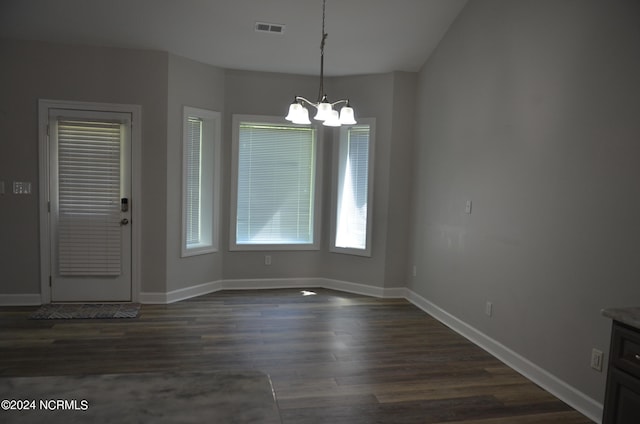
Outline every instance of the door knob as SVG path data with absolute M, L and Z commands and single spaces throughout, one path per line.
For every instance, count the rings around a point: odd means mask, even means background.
M 121 220 L 120 224 L 123 225 L 127 225 L 129 222 L 130 221 L 126 218 L 125 218 Z

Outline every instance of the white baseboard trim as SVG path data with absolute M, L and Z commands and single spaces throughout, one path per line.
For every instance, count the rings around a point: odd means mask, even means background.
M 42 304 L 41 294 L 0 294 L 0 306 L 38 306 Z
M 322 288 L 350 293 L 383 298 L 405 298 L 406 288 L 382 288 L 369 285 L 319 277 L 317 278 L 296 278 L 274 279 L 245 279 L 223 280 L 222 285 L 223 289 L 228 290 L 257 289 L 308 288 Z
M 384 295 L 384 288 L 376 287 L 363 284 L 348 282 L 340 280 L 331 279 L 327 279 L 323 278 L 321 287 L 328 289 L 346 292 L 356 294 L 382 298 Z
M 433 317 L 489 353 L 507 365 L 583 414 L 596 423 L 600 423 L 603 411 L 603 405 L 558 378 L 507 347 L 447 312 L 409 289 L 405 289 L 407 293 L 406 299 Z
M 222 289 L 225 290 L 255 290 L 266 289 L 309 288 L 314 288 L 323 287 L 322 285 L 321 278 L 278 278 L 274 279 L 230 279 L 221 281 Z
M 164 293 L 160 292 L 140 292 L 139 299 L 140 303 L 147 304 L 169 304 L 218 291 L 222 289 L 220 281 L 215 281 L 179 289 Z
M 385 298 L 406 298 L 406 288 L 383 288 L 338 280 L 323 278 L 278 278 L 276 279 L 236 279 L 220 280 L 180 289 L 165 293 L 157 292 L 141 292 L 139 298 L 142 304 L 166 304 L 223 290 L 249 290 L 297 288 L 301 289 L 310 288 L 322 288 L 363 295 Z

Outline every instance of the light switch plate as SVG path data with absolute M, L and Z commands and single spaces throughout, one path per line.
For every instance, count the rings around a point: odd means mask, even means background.
M 16 194 L 31 194 L 31 183 L 29 182 L 22 182 L 14 181 L 13 184 L 13 193 Z
M 467 200 L 465 204 L 465 213 L 467 214 L 471 214 L 472 206 L 472 202 L 471 200 Z

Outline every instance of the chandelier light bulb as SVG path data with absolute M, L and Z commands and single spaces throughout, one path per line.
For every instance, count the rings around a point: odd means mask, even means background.
M 328 102 L 326 94 L 324 95 L 321 100 L 317 106 L 317 112 L 314 118 L 316 120 L 324 121 L 330 118 L 333 110 L 332 105 Z
M 300 112 L 303 107 L 299 102 L 295 101 L 289 105 L 289 110 L 288 114 L 285 118 L 286 120 L 291 121 L 293 122 L 296 118 L 296 117 Z
M 333 127 L 337 127 L 341 126 L 341 122 L 340 121 L 338 112 L 335 110 L 331 110 L 330 109 L 329 116 L 325 121 L 324 119 L 323 125 Z
M 288 114 L 285 119 L 295 124 L 299 124 L 306 125 L 311 124 L 309 117 L 308 110 L 296 99 L 290 105 Z
M 292 121 L 294 124 L 298 124 L 305 125 L 311 124 L 311 122 L 309 118 L 309 114 L 308 109 L 301 105 L 300 104 L 300 108 L 296 113 L 295 119 Z
M 340 123 L 344 125 L 354 125 L 357 123 L 354 118 L 354 113 L 353 108 L 350 107 L 348 102 L 347 101 L 347 105 L 341 108 L 339 118 Z

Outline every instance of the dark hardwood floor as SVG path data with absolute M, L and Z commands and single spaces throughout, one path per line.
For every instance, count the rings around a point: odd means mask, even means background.
M 548 424 L 588 424 L 589 420 L 405 300 L 374 298 L 319 289 L 316 295 L 302 296 L 301 290 L 224 291 L 168 305 L 142 305 L 140 318 L 116 320 L 28 320 L 28 316 L 36 307 L 0 307 L 0 376 L 28 376 L 124 373 L 152 371 L 242 370 L 255 369 L 268 373 L 272 379 L 284 424 L 330 423 L 335 424 L 381 423 Z

